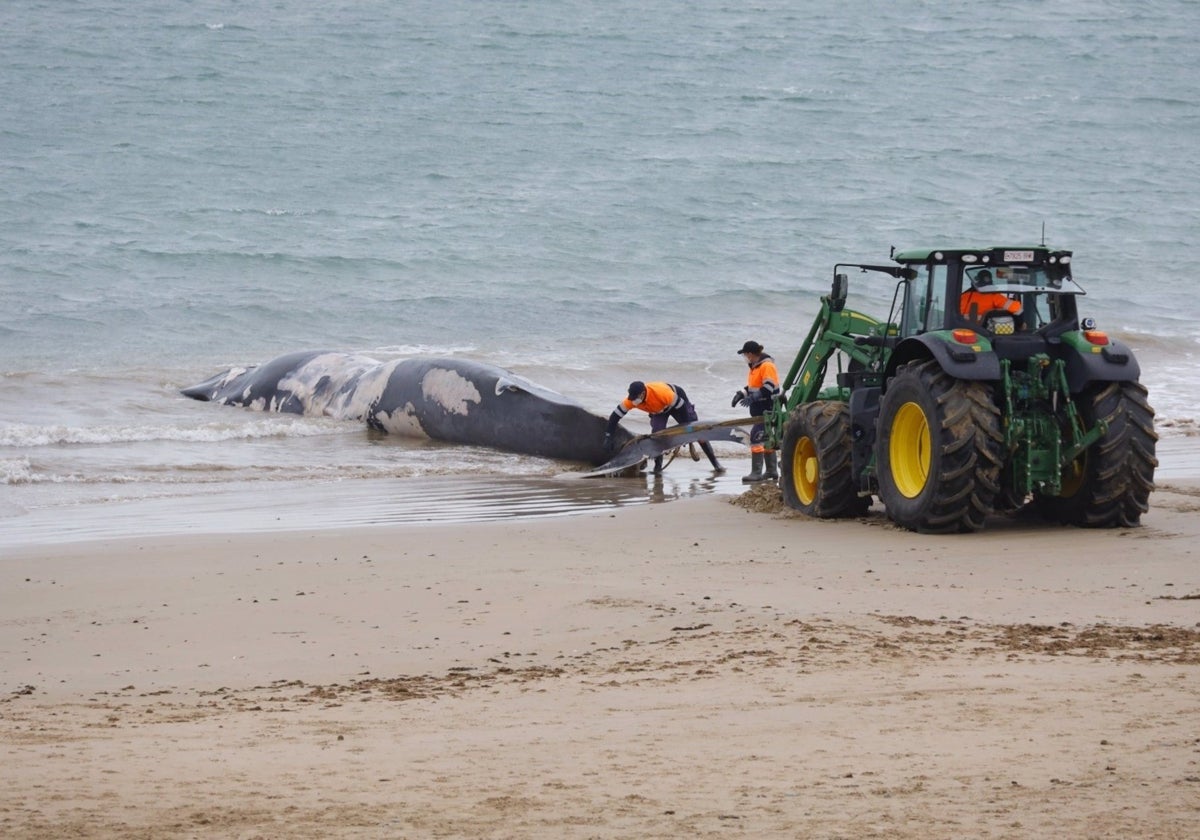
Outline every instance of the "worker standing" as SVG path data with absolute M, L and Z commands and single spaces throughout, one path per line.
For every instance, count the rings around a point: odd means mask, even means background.
M 772 406 L 774 398 L 780 393 L 779 378 L 773 358 L 764 352 L 763 346 L 756 341 L 747 340 L 738 352 L 745 360 L 749 368 L 746 387 L 734 395 L 731 406 L 747 405 L 751 417 L 761 418 Z M 778 481 L 777 451 L 767 449 L 765 423 L 760 420 L 751 428 L 751 445 L 752 465 L 751 472 L 742 478 L 743 483 L 755 483 L 766 480 Z
M 618 425 L 630 410 L 636 408 L 649 413 L 652 433 L 661 431 L 666 428 L 668 419 L 673 419 L 681 425 L 698 421 L 696 410 L 682 387 L 664 382 L 649 382 L 634 381 L 628 387 L 627 398 L 621 401 L 609 417 L 604 442 L 606 450 L 611 450 L 613 435 Z M 716 473 L 723 473 L 724 469 L 720 464 L 710 443 L 702 440 L 700 445 Z M 654 474 L 662 473 L 663 458 L 660 454 L 655 460 Z

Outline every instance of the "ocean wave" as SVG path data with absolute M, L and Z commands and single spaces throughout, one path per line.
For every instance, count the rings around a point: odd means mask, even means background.
M 250 467 L 207 463 L 182 466 L 172 465 L 156 468 L 151 465 L 140 465 L 135 472 L 114 473 L 100 472 L 91 474 L 78 472 L 58 473 L 40 470 L 28 459 L 0 461 L 0 485 L 62 485 L 127 486 L 131 485 L 172 486 L 238 485 L 251 483 L 307 480 L 318 476 L 323 480 L 334 480 L 388 477 L 407 477 L 404 470 L 359 468 L 347 470 L 342 474 L 333 473 L 325 464 L 320 467 L 273 466 L 257 465 Z M 411 475 L 422 474 L 414 471 Z
M 1175 419 L 1169 418 L 1161 419 L 1156 417 L 1155 426 L 1156 430 L 1161 438 L 1188 437 L 1195 437 L 1200 436 L 1200 422 L 1193 418 L 1185 418 Z
M 74 427 L 59 425 L 42 426 L 19 424 L 7 424 L 0 428 L 0 447 L 29 448 L 62 445 L 96 445 L 166 441 L 211 443 L 224 441 L 270 438 L 310 437 L 361 431 L 357 424 L 350 425 L 341 421 L 312 418 L 298 419 L 272 418 L 236 424 L 226 422 L 207 424 L 199 427 L 155 426 L 112 426 Z
M 1192 333 L 1172 334 L 1131 327 L 1122 327 L 1108 331 L 1113 337 L 1131 345 L 1135 351 L 1139 349 L 1161 354 L 1165 358 L 1177 360 L 1181 357 L 1190 363 L 1193 351 L 1200 350 L 1200 337 Z
M 367 349 L 361 352 L 371 355 L 389 357 L 432 356 L 468 356 L 476 350 L 476 346 L 468 345 L 405 344 L 399 345 L 385 345 Z
M 110 472 L 100 467 L 94 472 L 57 472 L 38 466 L 27 457 L 0 460 L 0 486 L 69 486 L 104 488 L 103 498 L 111 500 L 157 496 L 167 492 L 187 492 L 187 488 L 213 488 L 318 481 L 327 485 L 389 478 L 402 479 L 463 476 L 532 477 L 550 477 L 581 469 L 553 461 L 506 456 L 502 460 L 482 458 L 455 461 L 415 460 L 405 463 L 394 462 L 339 464 L 324 462 L 308 464 L 228 464 L 205 462 L 186 464 L 140 464 L 120 472 Z M 115 488 L 143 487 L 138 493 Z
M 10 485 L 40 483 L 44 480 L 44 476 L 40 476 L 34 473 L 28 459 L 17 459 L 0 461 L 0 485 Z

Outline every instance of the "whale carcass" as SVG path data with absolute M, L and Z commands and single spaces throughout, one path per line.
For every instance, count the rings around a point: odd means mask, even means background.
M 599 465 L 608 457 L 603 445 L 606 418 L 593 414 L 575 401 L 506 370 L 480 362 L 455 358 L 421 357 L 382 362 L 362 355 L 328 351 L 307 351 L 288 354 L 256 366 L 230 369 L 180 392 L 191 398 L 265 411 L 364 421 L 373 429 L 394 434 L 426 437 L 447 442 L 490 447 L 518 453 Z M 633 436 L 619 428 L 616 443 L 620 446 Z

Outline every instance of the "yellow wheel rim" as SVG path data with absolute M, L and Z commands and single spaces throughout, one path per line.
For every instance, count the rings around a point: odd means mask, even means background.
M 793 465 L 792 474 L 798 498 L 805 505 L 809 505 L 816 499 L 819 483 L 818 463 L 815 446 L 811 438 L 805 436 L 798 440 L 793 453 Z
M 1087 467 L 1088 453 L 1085 449 L 1074 461 L 1064 467 L 1060 476 L 1060 497 L 1071 498 L 1083 488 Z M 1076 422 L 1077 435 L 1082 436 L 1084 430 L 1081 423 Z
M 1061 474 L 1061 487 L 1060 496 L 1066 498 L 1074 497 L 1084 485 L 1087 461 L 1087 456 L 1085 452 L 1064 468 Z
M 919 405 L 909 401 L 900 407 L 894 418 L 889 447 L 889 452 L 892 477 L 899 492 L 907 498 L 915 498 L 925 489 L 929 477 L 931 458 L 931 442 L 929 425 L 925 413 Z

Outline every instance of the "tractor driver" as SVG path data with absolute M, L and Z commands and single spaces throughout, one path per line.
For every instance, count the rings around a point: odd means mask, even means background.
M 971 288 L 960 296 L 960 313 L 970 319 L 977 321 L 990 312 L 998 310 L 1006 311 L 1015 317 L 1021 313 L 1022 307 L 1020 302 L 1001 292 L 982 291 L 992 283 L 992 273 L 987 269 L 980 269 L 971 278 Z

